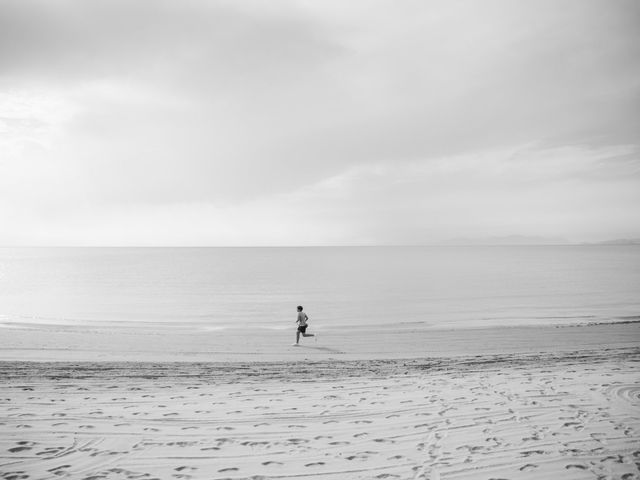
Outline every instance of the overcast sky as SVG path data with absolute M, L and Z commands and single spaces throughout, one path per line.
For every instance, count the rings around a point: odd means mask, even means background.
M 427 1 L 304 1 L 0 0 L 0 245 L 290 245 L 419 244 L 507 235 L 550 236 L 578 242 L 640 236 L 640 3 L 635 0 Z

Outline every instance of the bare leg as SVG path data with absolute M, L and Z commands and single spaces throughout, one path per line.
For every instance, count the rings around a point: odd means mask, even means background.
M 299 342 L 300 336 L 300 331 L 296 331 L 296 344 L 300 343 Z
M 302 333 L 303 337 L 313 337 L 316 335 L 312 334 L 303 333 L 303 335 Z

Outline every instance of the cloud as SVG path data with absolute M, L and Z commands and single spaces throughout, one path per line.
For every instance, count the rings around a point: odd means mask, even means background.
M 52 211 L 38 217 L 27 211 L 21 216 L 22 228 L 5 232 L 0 243 L 68 244 L 89 245 L 335 245 L 422 244 L 445 243 L 456 237 L 483 238 L 504 235 L 519 235 L 543 237 L 562 237 L 569 241 L 602 240 L 608 236 L 631 237 L 637 235 L 636 211 L 624 205 L 637 205 L 640 200 L 640 164 L 637 146 L 594 147 L 585 146 L 542 148 L 537 145 L 524 145 L 516 148 L 407 162 L 401 165 L 390 162 L 359 166 L 316 183 L 262 199 L 227 203 L 176 202 L 170 206 L 144 203 L 92 206 L 77 205 L 72 209 Z M 0 207 L 0 219 L 9 224 L 13 223 Z
M 0 202 L 10 231 L 1 242 L 63 241 L 148 242 L 156 231 L 153 242 L 222 243 L 331 243 L 421 242 L 469 231 L 512 233 L 527 226 L 506 211 L 504 204 L 520 205 L 522 211 L 536 213 L 528 221 L 572 234 L 598 236 L 623 231 L 635 207 L 615 195 L 614 183 L 625 193 L 638 165 L 640 68 L 640 6 L 631 1 L 568 1 L 560 9 L 556 2 L 421 2 L 205 1 L 165 2 L 0 0 Z M 566 207 L 564 223 L 558 220 L 559 207 L 536 208 L 536 198 L 553 198 Z M 589 204 L 592 212 L 610 212 L 590 217 L 572 195 Z M 604 202 L 602 208 L 587 200 L 589 190 Z M 179 233 L 161 227 L 173 223 L 182 225 Z M 300 233 L 297 222 L 304 222 L 310 238 Z M 500 152 L 518 152 L 508 163 Z M 321 192 L 315 201 L 299 192 Z M 495 179 L 519 185 L 519 189 L 505 187 Z
M 355 225 L 349 232 L 365 243 L 402 244 L 439 243 L 458 236 L 483 237 L 502 235 L 560 236 L 572 241 L 584 239 L 599 240 L 608 235 L 624 237 L 637 235 L 636 210 L 626 206 L 637 204 L 640 199 L 640 165 L 638 146 L 622 146 L 595 148 L 587 146 L 543 148 L 537 145 L 526 145 L 516 148 L 409 162 L 401 166 L 391 163 L 355 168 L 344 174 L 317 185 L 296 202 L 306 204 L 306 211 L 337 212 L 344 226 Z

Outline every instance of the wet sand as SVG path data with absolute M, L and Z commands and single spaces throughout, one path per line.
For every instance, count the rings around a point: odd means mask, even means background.
M 573 326 L 525 326 L 438 330 L 430 329 L 420 324 L 404 324 L 382 327 L 357 327 L 348 325 L 339 329 L 322 329 L 312 324 L 308 332 L 319 334 L 317 339 L 309 337 L 301 340 L 301 347 L 292 347 L 295 337 L 295 324 L 291 322 L 291 328 L 287 330 L 247 330 L 241 328 L 223 331 L 192 328 L 167 327 L 161 324 L 143 324 L 132 327 L 9 324 L 0 329 L 0 360 L 73 361 L 229 362 L 249 361 L 254 362 L 313 360 L 362 360 L 489 355 L 504 353 L 530 353 L 568 351 L 606 347 L 624 348 L 640 346 L 640 323 L 634 322 Z

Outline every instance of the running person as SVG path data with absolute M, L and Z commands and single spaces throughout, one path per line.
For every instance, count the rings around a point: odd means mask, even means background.
M 297 306 L 297 313 L 298 311 L 296 323 L 298 325 L 296 333 L 296 343 L 293 345 L 299 345 L 300 335 L 302 334 L 303 337 L 314 337 L 315 335 L 306 333 L 308 317 L 303 311 L 303 306 Z

